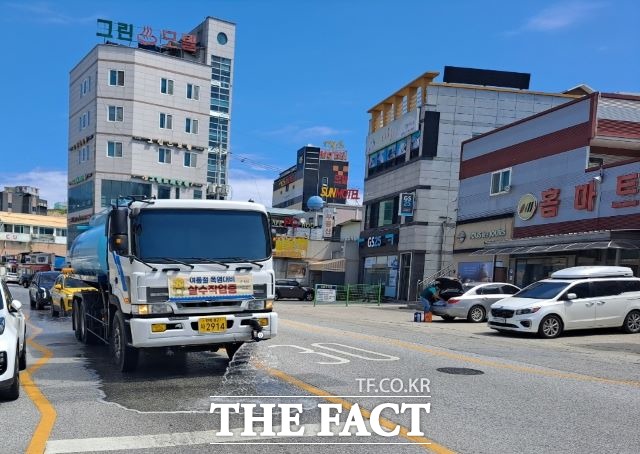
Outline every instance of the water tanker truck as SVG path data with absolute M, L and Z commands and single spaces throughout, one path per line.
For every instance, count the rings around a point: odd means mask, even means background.
M 72 326 L 78 340 L 85 343 L 101 342 L 109 345 L 116 367 L 123 372 L 135 370 L 141 349 L 164 348 L 191 350 L 215 350 L 224 347 L 230 359 L 244 342 L 271 338 L 277 334 L 278 316 L 272 309 L 275 286 L 269 218 L 264 206 L 250 202 L 206 200 L 160 200 L 135 197 L 124 200 L 92 218 L 87 229 L 74 240 L 69 252 L 71 273 L 99 291 L 86 291 L 75 294 L 72 303 Z

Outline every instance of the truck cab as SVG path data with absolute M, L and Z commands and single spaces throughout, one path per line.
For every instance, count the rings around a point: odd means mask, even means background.
M 70 249 L 70 260 L 76 276 L 93 283 L 101 292 L 82 292 L 72 302 L 74 327 L 80 340 L 100 339 L 110 344 L 116 363 L 121 370 L 132 370 L 136 366 L 139 349 L 160 347 L 216 349 L 223 346 L 231 357 L 243 342 L 272 338 L 277 334 L 278 319 L 273 307 L 275 285 L 270 230 L 266 209 L 261 205 L 249 202 L 201 200 L 138 200 L 112 208 L 94 228 L 78 237 Z

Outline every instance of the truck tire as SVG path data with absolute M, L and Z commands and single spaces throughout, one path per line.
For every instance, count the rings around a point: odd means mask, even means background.
M 72 329 L 74 332 L 75 336 L 77 340 L 81 340 L 81 336 L 80 335 L 78 318 L 79 310 L 79 302 L 76 298 L 72 302 L 72 311 L 71 315 L 72 321 Z
M 118 369 L 122 372 L 133 372 L 137 367 L 139 355 L 139 350 L 133 347 L 127 346 L 127 328 L 125 324 L 124 317 L 120 310 L 117 310 L 113 319 L 113 325 L 110 338 L 110 348 L 114 362 Z
M 92 333 L 88 331 L 87 327 L 85 310 L 85 306 L 82 301 L 78 306 L 78 316 L 76 325 L 76 329 L 79 333 L 80 337 L 79 338 L 81 342 L 88 345 L 97 343 L 97 337 Z M 78 336 L 76 333 L 76 337 Z

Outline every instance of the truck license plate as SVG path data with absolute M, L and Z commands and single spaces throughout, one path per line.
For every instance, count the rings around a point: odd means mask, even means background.
M 198 332 L 202 334 L 223 332 L 227 330 L 226 317 L 214 317 L 212 318 L 200 318 L 198 321 Z

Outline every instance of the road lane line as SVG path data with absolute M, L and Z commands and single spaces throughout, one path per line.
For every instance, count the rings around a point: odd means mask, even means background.
M 327 391 L 309 384 L 279 370 L 271 368 L 264 368 L 269 374 L 303 390 L 311 394 L 321 397 L 329 402 L 342 405 L 342 408 L 350 411 L 353 405 L 352 403 L 332 394 Z M 409 430 L 403 426 L 385 418 L 380 418 L 380 425 L 391 431 L 400 426 L 400 436 L 414 443 L 419 444 L 425 449 L 433 452 L 437 454 L 455 454 L 455 452 L 425 437 L 415 436 L 408 435 Z M 370 419 L 371 413 L 363 408 L 359 408 L 363 418 Z
M 44 452 L 46 444 L 54 425 L 57 415 L 55 409 L 37 386 L 31 375 L 50 360 L 53 354 L 50 350 L 39 344 L 34 340 L 43 330 L 29 322 L 27 317 L 27 322 L 33 333 L 27 340 L 27 344 L 31 347 L 39 351 L 42 355 L 37 361 L 22 372 L 21 380 L 23 388 L 38 410 L 40 414 L 40 419 L 35 429 L 29 444 L 25 452 L 27 454 L 40 454 Z
M 372 335 L 357 333 L 349 331 L 326 327 L 318 328 L 317 326 L 296 321 L 280 319 L 280 323 L 307 332 L 311 331 L 322 334 L 326 334 L 331 331 L 338 335 L 344 335 L 352 338 L 369 341 L 385 345 L 392 345 L 432 355 L 494 368 L 510 370 L 524 373 L 557 378 L 571 379 L 579 381 L 611 384 L 628 386 L 640 388 L 640 381 L 611 379 L 581 374 L 557 371 L 550 369 L 542 369 L 499 362 L 433 348 L 426 347 L 401 340 Z
M 47 444 L 45 454 L 58 454 L 111 451 L 124 451 L 142 449 L 163 448 L 196 445 L 240 444 L 251 440 L 265 440 L 278 438 L 278 436 L 240 436 L 244 428 L 230 429 L 234 436 L 218 436 L 216 430 L 140 435 L 123 436 L 51 440 Z M 305 428 L 305 432 L 316 432 L 320 430 L 319 424 L 300 425 Z M 273 430 L 278 433 L 282 428 L 274 425 Z

